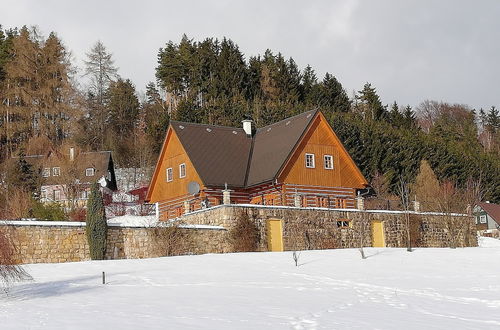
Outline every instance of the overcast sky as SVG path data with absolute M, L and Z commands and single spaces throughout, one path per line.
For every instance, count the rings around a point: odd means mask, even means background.
M 467 104 L 476 108 L 488 108 L 492 105 L 500 106 L 500 1 L 422 1 L 379 0 L 375 1 L 229 1 L 108 1 L 2 0 L 0 22 L 4 28 L 37 25 L 45 35 L 54 30 L 74 55 L 75 62 L 80 68 L 86 53 L 97 40 L 101 40 L 113 55 L 121 77 L 132 79 L 138 90 L 143 90 L 147 82 L 153 81 L 158 50 L 170 40 L 178 43 L 183 33 L 196 40 L 201 40 L 207 37 L 228 37 L 237 43 L 246 57 L 263 53 L 268 48 L 287 57 L 293 57 L 301 68 L 310 63 L 321 79 L 326 71 L 334 74 L 351 96 L 354 90 L 360 90 L 366 81 L 376 87 L 384 103 L 398 102 L 415 106 L 425 99 Z

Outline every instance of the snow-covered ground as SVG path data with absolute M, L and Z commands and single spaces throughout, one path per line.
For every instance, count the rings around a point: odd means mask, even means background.
M 34 282 L 16 284 L 7 295 L 0 295 L 0 329 L 348 329 L 500 329 L 500 240 L 482 239 L 480 248 L 450 249 L 418 249 L 412 253 L 399 249 L 367 248 L 368 259 L 362 261 L 356 249 L 313 251 L 301 252 L 298 268 L 294 265 L 291 252 L 277 253 L 251 253 L 187 256 L 148 259 L 29 265 L 25 268 L 34 276 Z M 101 285 L 102 270 L 106 272 L 107 284 Z

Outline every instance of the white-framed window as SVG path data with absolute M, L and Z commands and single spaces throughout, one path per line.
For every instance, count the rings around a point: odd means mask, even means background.
M 42 201 L 45 201 L 47 198 L 47 191 L 45 190 L 41 190 L 41 192 L 40 197 Z
M 305 164 L 306 168 L 315 168 L 315 155 L 313 154 L 306 153 L 305 156 Z
M 56 201 L 60 201 L 61 199 L 61 191 L 59 190 L 54 190 L 53 193 L 53 198 L 54 196 L 53 200 Z
M 166 181 L 169 182 L 173 181 L 173 169 L 171 168 L 167 168 L 166 171 Z
M 93 168 L 86 168 L 85 174 L 87 175 L 85 176 L 94 176 L 95 174 L 95 169 Z
M 334 164 L 333 161 L 333 156 L 331 155 L 324 155 L 324 168 L 327 169 L 333 169 Z
M 43 168 L 42 172 L 42 176 L 45 177 L 49 177 L 50 175 L 50 168 Z
M 183 163 L 179 165 L 179 177 L 182 178 L 186 177 L 186 165 L 187 164 Z
M 485 215 L 480 215 L 480 223 L 484 224 L 487 223 L 487 216 Z
M 55 176 L 60 176 L 60 167 L 53 167 L 52 170 L 52 175 Z
M 85 190 L 81 192 L 81 199 L 85 199 L 84 200 L 88 199 L 88 192 L 89 191 Z

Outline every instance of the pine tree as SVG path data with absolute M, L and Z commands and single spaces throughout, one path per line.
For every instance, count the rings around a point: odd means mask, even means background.
M 363 88 L 363 90 L 359 91 L 356 97 L 359 102 L 358 105 L 358 111 L 363 114 L 364 118 L 368 120 L 377 120 L 384 119 L 386 115 L 386 109 L 382 104 L 379 97 L 376 92 L 376 88 L 372 87 L 370 83 L 366 83 Z
M 91 187 L 91 192 L 87 204 L 86 227 L 86 235 L 89 246 L 90 256 L 92 260 L 103 260 L 105 256 L 107 236 L 107 224 L 103 199 L 98 183 L 94 182 Z

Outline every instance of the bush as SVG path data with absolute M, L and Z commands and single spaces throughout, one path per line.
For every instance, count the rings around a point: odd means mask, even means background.
M 87 214 L 86 209 L 82 208 L 76 208 L 69 212 L 68 217 L 70 221 L 86 222 L 86 215 Z
M 62 221 L 66 219 L 65 211 L 61 204 L 57 203 L 52 203 L 46 204 L 36 201 L 35 201 L 33 206 L 32 213 L 32 217 L 42 220 L 53 220 L 58 221 L 56 220 Z
M 105 215 L 105 209 L 101 192 L 100 193 L 99 184 L 96 182 L 92 184 L 91 191 L 87 204 L 86 225 L 86 234 L 89 246 L 91 260 L 103 260 L 106 252 L 107 228 L 107 223 Z
M 234 227 L 230 229 L 229 234 L 229 238 L 234 251 L 237 252 L 252 252 L 257 250 L 259 241 L 259 231 L 257 227 L 254 219 L 252 219 L 248 213 L 244 211 L 240 211 L 242 212 L 238 215 L 236 223 Z

